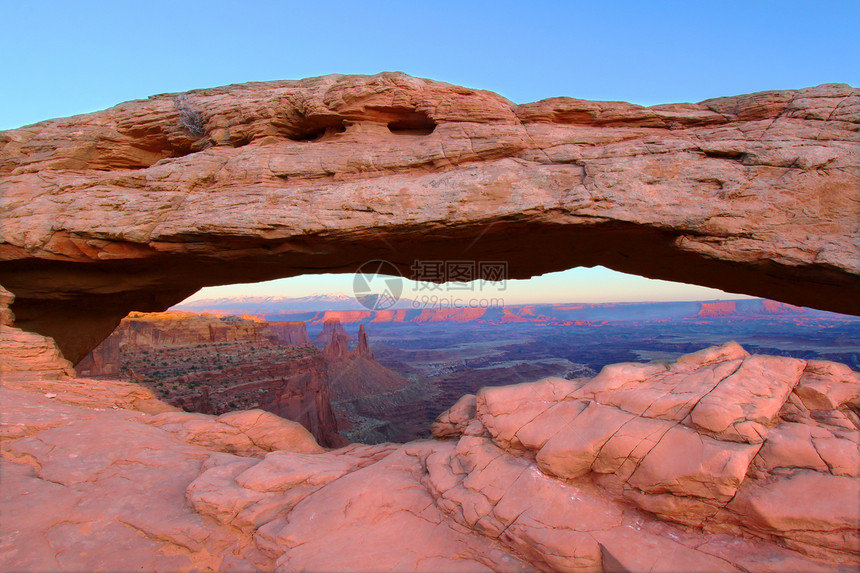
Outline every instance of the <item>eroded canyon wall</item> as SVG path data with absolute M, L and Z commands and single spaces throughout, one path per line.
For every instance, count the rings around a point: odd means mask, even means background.
M 387 442 L 405 442 L 429 436 L 428 423 L 440 409 L 432 390 L 425 381 L 408 379 L 396 371 L 381 364 L 375 359 L 364 324 L 359 326 L 355 348 L 349 349 L 349 335 L 338 320 L 325 321 L 330 341 L 323 351 L 326 361 L 332 406 L 338 419 L 338 427 L 341 433 L 353 441 L 366 444 L 375 444 Z
M 132 313 L 122 320 L 118 328 L 76 366 L 80 376 L 122 377 L 139 382 L 167 402 L 188 411 L 215 414 L 259 408 L 301 424 L 311 432 L 321 445 L 340 446 L 348 442 L 338 434 L 337 423 L 331 405 L 327 367 L 321 352 L 308 344 L 304 323 L 277 323 L 273 326 L 259 319 L 178 312 Z M 303 342 L 299 345 L 284 343 L 290 341 Z

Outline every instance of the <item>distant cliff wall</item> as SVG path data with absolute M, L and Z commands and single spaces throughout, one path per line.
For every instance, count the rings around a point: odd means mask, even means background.
M 270 324 L 258 319 L 175 312 L 162 313 L 131 313 L 112 334 L 78 364 L 78 372 L 83 376 L 126 376 L 150 388 L 166 401 L 189 411 L 218 414 L 235 410 L 260 408 L 300 423 L 308 429 L 323 446 L 343 445 L 346 441 L 337 433 L 337 425 L 330 401 L 326 364 L 319 350 L 309 345 L 303 322 L 282 322 Z

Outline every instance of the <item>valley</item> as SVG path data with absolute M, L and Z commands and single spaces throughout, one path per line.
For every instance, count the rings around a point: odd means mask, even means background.
M 860 369 L 860 319 L 763 300 L 667 303 L 522 305 L 501 309 L 477 309 L 468 313 L 403 310 L 376 312 L 356 310 L 346 296 L 331 299 L 319 298 L 309 303 L 340 307 L 334 310 L 306 310 L 307 302 L 283 298 L 263 303 L 241 299 L 201 305 L 210 311 L 228 310 L 236 314 L 200 314 L 178 311 L 152 314 L 132 313 L 110 337 L 76 366 L 83 376 L 122 376 L 146 386 L 170 403 L 185 410 L 216 414 L 258 407 L 304 424 L 322 444 L 403 442 L 430 437 L 430 427 L 436 417 L 464 395 L 477 393 L 480 388 L 531 382 L 550 377 L 571 380 L 592 377 L 608 364 L 673 359 L 733 339 L 754 353 L 797 358 L 833 360 Z M 272 314 L 248 314 L 253 311 L 281 310 Z

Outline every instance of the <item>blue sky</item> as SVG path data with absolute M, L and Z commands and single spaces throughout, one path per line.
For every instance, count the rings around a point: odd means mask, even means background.
M 8 129 L 46 119 L 88 112 L 151 95 L 241 82 L 299 78 L 334 73 L 372 73 L 394 71 L 494 91 L 520 104 L 560 95 L 589 99 L 628 101 L 644 105 L 688 101 L 773 89 L 789 89 L 834 82 L 860 85 L 859 2 L 732 2 L 502 2 L 241 2 L 86 2 L 29 2 L 0 0 L 0 47 L 0 129 Z M 639 300 L 645 284 L 598 268 L 589 280 L 574 272 L 548 277 L 554 288 L 578 292 L 590 284 L 590 293 L 609 292 L 626 283 L 632 290 L 626 300 Z M 303 287 L 287 284 L 285 294 L 307 295 Z M 314 291 L 329 290 L 325 279 L 318 279 Z M 711 291 L 703 292 L 702 298 L 714 298 Z M 548 288 L 534 282 L 531 290 Z M 565 275 L 573 282 L 564 288 Z
M 622 100 L 645 105 L 686 101 L 772 89 L 790 89 L 831 82 L 860 83 L 858 23 L 860 19 L 860 2 L 723 1 L 719 2 L 505 2 L 432 1 L 428 2 L 228 2 L 217 0 L 190 2 L 150 0 L 143 2 L 31 2 L 0 0 L 0 47 L 0 130 L 48 119 L 92 111 L 155 94 L 250 81 L 292 79 L 334 73 L 372 73 L 397 70 L 442 81 L 495 91 L 518 103 L 562 95 L 589 99 Z

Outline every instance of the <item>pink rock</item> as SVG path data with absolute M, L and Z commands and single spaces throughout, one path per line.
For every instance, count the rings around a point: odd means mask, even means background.
M 603 531 L 595 532 L 592 536 L 599 542 L 603 555 L 604 571 L 613 571 L 607 566 L 607 561 L 613 561 L 617 563 L 615 571 L 629 571 L 678 572 L 676 571 L 709 573 L 715 571 L 738 572 L 743 570 L 716 556 L 708 555 L 689 547 L 668 536 L 661 536 L 645 531 L 637 531 L 635 545 L 631 547 L 631 532 L 628 525 Z
M 828 468 L 813 442 L 809 426 L 805 424 L 786 422 L 772 428 L 765 442 L 756 459 L 764 471 L 770 472 L 778 468 L 806 468 L 821 471 L 828 471 Z
M 841 426 L 843 409 L 809 411 L 795 391 L 788 394 L 772 419 L 768 417 L 776 392 L 755 397 L 740 391 L 734 403 L 769 430 L 762 443 L 739 442 L 669 419 L 681 409 L 648 408 L 627 390 L 634 384 L 661 401 L 675 388 L 698 389 L 720 379 L 713 392 L 736 375 L 738 387 L 762 389 L 764 371 L 749 368 L 724 377 L 723 370 L 738 363 L 738 350 L 724 347 L 660 367 L 641 379 L 642 370 L 626 365 L 603 377 L 604 390 L 589 398 L 575 396 L 581 382 L 552 380 L 482 391 L 450 411 L 446 422 L 460 435 L 455 439 L 323 450 L 302 427 L 259 410 L 214 416 L 159 409 L 152 394 L 134 392 L 132 383 L 68 378 L 45 380 L 33 375 L 0 387 L 0 513 L 0 567 L 4 570 L 125 570 L 130 560 L 146 570 L 521 571 L 667 571 L 842 572 L 860 566 L 860 479 L 850 470 L 857 457 L 858 432 Z M 773 366 L 775 381 L 792 368 L 792 359 L 755 360 Z M 831 369 L 819 374 L 826 385 L 845 376 Z
M 75 376 L 74 370 L 70 362 L 66 361 L 52 339 L 18 329 L 13 327 L 0 324 L 0 345 L 3 349 L 3 357 L 0 361 L 0 378 L 5 382 L 35 378 L 42 379 L 66 379 Z
M 14 315 L 9 307 L 14 300 L 14 295 L 0 285 L 0 326 L 12 326 L 14 322 Z
M 632 420 L 635 416 L 613 407 L 601 405 L 591 401 L 576 417 L 565 419 L 562 428 L 544 444 L 537 453 L 536 460 L 541 470 L 551 475 L 567 479 L 579 477 L 591 471 L 592 466 L 604 445 L 623 425 Z
M 768 427 L 773 421 L 802 374 L 805 364 L 803 360 L 763 356 L 753 356 L 744 360 L 737 372 L 723 380 L 694 407 L 690 415 L 693 425 L 723 439 L 752 443 L 760 443 L 765 439 Z
M 155 416 L 147 422 L 176 435 L 186 441 L 215 450 L 244 455 L 252 455 L 280 449 L 310 453 L 323 451 L 306 429 L 301 425 L 260 410 L 251 410 L 229 413 L 216 418 L 207 415 L 181 412 L 171 412 Z
M 831 475 L 809 470 L 799 470 L 789 475 L 761 485 L 750 484 L 742 489 L 730 507 L 748 521 L 748 526 L 763 532 L 773 534 L 809 545 L 856 554 L 860 553 L 860 506 L 857 502 L 860 497 L 860 479 Z M 820 495 L 809 495 L 813 492 L 820 492 Z
M 132 309 L 163 310 L 205 285 L 270 276 L 295 276 L 308 270 L 355 271 L 384 239 L 408 244 L 415 252 L 438 252 L 439 245 L 476 238 L 492 224 L 490 240 L 474 242 L 470 256 L 483 261 L 507 260 L 510 278 L 525 278 L 561 268 L 600 264 L 625 272 L 737 290 L 742 285 L 748 293 L 840 312 L 859 313 L 856 211 L 858 90 L 844 84 L 744 95 L 696 103 L 646 107 L 620 102 L 586 102 L 568 97 L 517 105 L 496 94 L 392 73 L 371 76 L 329 76 L 296 81 L 253 83 L 156 96 L 87 115 L 47 121 L 5 132 L 0 140 L 0 245 L 0 282 L 15 295 L 19 326 L 54 336 L 66 357 L 76 363 Z M 545 253 L 521 247 L 537 234 L 556 241 L 576 235 L 586 239 Z M 623 250 L 590 248 L 596 243 L 626 246 Z M 414 261 L 397 260 L 405 276 Z M 223 273 L 224 263 L 242 272 Z
M 431 432 L 434 437 L 440 439 L 445 439 L 458 437 L 463 434 L 466 426 L 476 415 L 476 397 L 472 394 L 466 394 L 459 399 L 453 406 L 438 416 L 431 427 Z
M 836 437 L 830 438 L 814 438 L 812 441 L 816 450 L 833 475 L 856 477 L 860 477 L 860 445 L 855 441 L 848 439 L 840 439 Z
M 499 443 L 508 446 L 512 445 L 517 447 L 521 444 L 515 436 L 518 430 L 578 387 L 574 382 L 557 379 L 548 379 L 541 382 L 503 386 L 484 387 L 476 394 L 476 415 Z
M 860 375 L 844 365 L 832 362 L 816 360 L 807 361 L 806 367 L 795 391 L 807 408 L 814 411 L 833 410 L 850 403 L 856 407 L 860 405 Z
M 747 469 L 760 446 L 718 441 L 706 436 L 701 436 L 692 430 L 679 425 L 668 431 L 644 458 L 628 481 L 630 485 L 646 493 L 670 493 L 680 496 L 693 496 L 720 503 L 728 502 L 734 495 L 747 474 Z

